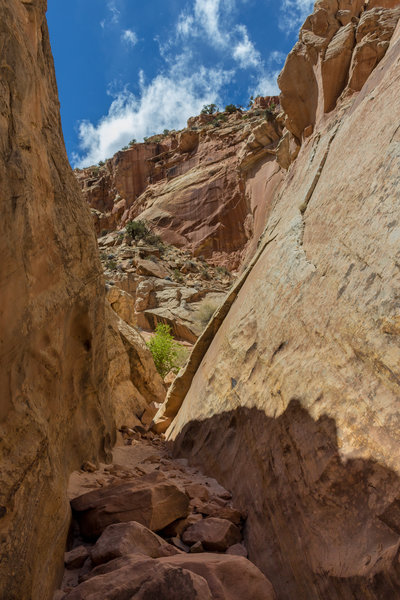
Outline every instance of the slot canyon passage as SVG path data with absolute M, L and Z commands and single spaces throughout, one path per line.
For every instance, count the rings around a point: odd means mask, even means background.
M 0 600 L 197 600 L 392 600 L 400 597 L 400 204 L 400 1 L 393 0 L 317 0 L 279 77 L 280 97 L 257 97 L 251 108 L 192 116 L 184 129 L 163 134 L 125 148 L 100 165 L 71 171 L 64 145 L 57 88 L 46 21 L 46 0 L 0 0 L 0 183 L 2 214 L 0 222 Z M 179 372 L 159 373 L 147 343 L 158 325 L 168 325 L 183 353 Z

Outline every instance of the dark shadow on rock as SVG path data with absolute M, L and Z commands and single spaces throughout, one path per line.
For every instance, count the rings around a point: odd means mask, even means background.
M 393 471 L 371 460 L 356 458 L 343 462 L 338 449 L 335 420 L 325 416 L 315 421 L 297 400 L 293 400 L 283 414 L 275 419 L 256 409 L 241 408 L 208 419 L 189 423 L 176 439 L 173 449 L 175 456 L 187 456 L 192 464 L 201 468 L 235 493 L 235 504 L 248 515 L 245 534 L 250 559 L 263 571 L 273 584 L 279 600 L 393 600 L 400 597 L 399 533 L 400 529 L 400 479 Z

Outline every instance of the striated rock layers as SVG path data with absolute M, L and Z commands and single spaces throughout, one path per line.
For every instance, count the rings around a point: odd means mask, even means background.
M 83 204 L 79 188 L 68 164 L 62 137 L 56 85 L 45 17 L 45 0 L 0 0 L 0 194 L 2 209 L 0 244 L 1 261 L 0 278 L 1 293 L 0 312 L 0 597 L 5 600 L 36 600 L 50 597 L 61 569 L 70 513 L 66 495 L 66 483 L 69 473 L 87 459 L 96 462 L 100 456 L 105 458 L 112 442 L 113 417 L 107 392 L 107 362 L 105 352 L 104 286 L 89 212 Z
M 189 249 L 196 256 L 203 256 L 215 263 L 237 268 L 246 256 L 253 253 L 258 239 L 264 227 L 270 207 L 267 201 L 282 180 L 282 171 L 276 159 L 276 147 L 281 135 L 281 125 L 277 118 L 278 98 L 262 98 L 252 110 L 244 114 L 239 111 L 232 114 L 203 115 L 189 119 L 187 129 L 152 138 L 147 143 L 135 145 L 118 153 L 102 167 L 92 167 L 76 173 L 84 194 L 94 213 L 97 232 L 113 230 L 129 220 L 139 218 L 147 221 L 166 242 Z
M 399 309 L 400 169 L 400 83 L 400 25 L 392 33 L 399 16 L 398 2 L 341 2 L 324 0 L 316 3 L 314 14 L 308 20 L 280 78 L 287 133 L 302 146 L 279 193 L 274 198 L 258 259 L 229 299 L 230 306 L 215 316 L 215 338 L 205 335 L 198 341 L 186 380 L 178 379 L 180 399 L 175 387 L 175 412 L 187 392 L 184 402 L 167 435 L 175 441 L 175 449 L 212 473 L 240 499 L 242 510 L 247 510 L 246 544 L 251 558 L 271 580 L 279 600 L 367 600 L 388 600 L 400 596 L 399 544 L 400 540 L 400 469 L 398 400 L 400 391 Z

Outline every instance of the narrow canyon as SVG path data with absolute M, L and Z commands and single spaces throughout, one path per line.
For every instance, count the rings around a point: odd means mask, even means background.
M 400 597 L 400 11 L 399 0 L 317 0 L 278 78 L 280 96 L 255 98 L 247 110 L 232 105 L 192 116 L 183 130 L 169 131 L 131 144 L 100 164 L 72 171 L 65 152 L 56 79 L 46 19 L 47 0 L 0 0 L 0 187 L 3 217 L 0 222 L 0 600 L 393 600 Z

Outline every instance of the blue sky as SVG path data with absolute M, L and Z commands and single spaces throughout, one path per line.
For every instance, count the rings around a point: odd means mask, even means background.
M 48 0 L 48 21 L 59 90 L 63 128 L 68 154 L 73 166 L 88 166 L 111 156 L 133 138 L 142 141 L 143 137 L 169 129 L 184 128 L 188 117 L 199 113 L 203 105 L 214 102 L 222 108 L 229 103 L 246 105 L 250 95 L 277 93 L 276 78 L 288 53 L 297 39 L 299 26 L 312 9 L 313 0 L 70 0 L 66 3 L 59 0 Z

